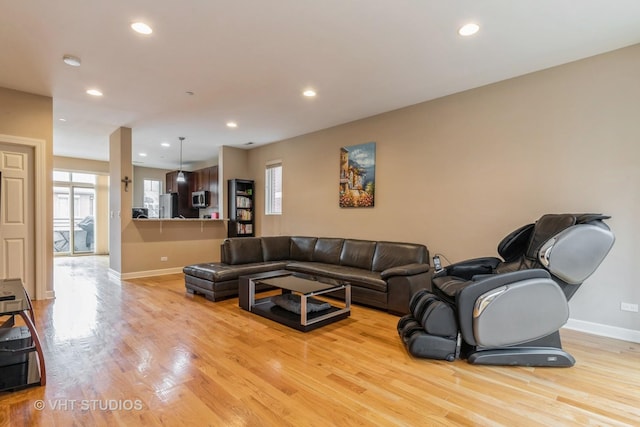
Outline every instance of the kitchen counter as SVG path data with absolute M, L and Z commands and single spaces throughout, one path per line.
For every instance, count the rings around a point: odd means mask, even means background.
M 183 230 L 188 233 L 188 230 L 192 230 L 196 229 L 198 223 L 201 232 L 207 230 L 211 230 L 216 237 L 226 236 L 226 229 L 229 219 L 183 218 L 133 218 L 132 224 L 141 231 L 146 230 L 157 230 L 163 234 L 163 229 L 170 230 L 180 234 L 179 230 Z M 224 230 L 222 232 L 215 230 Z
M 133 221 L 146 222 L 198 222 L 202 221 L 207 222 L 225 222 L 230 220 L 223 218 L 224 219 L 217 218 L 219 219 L 199 218 L 133 218 Z

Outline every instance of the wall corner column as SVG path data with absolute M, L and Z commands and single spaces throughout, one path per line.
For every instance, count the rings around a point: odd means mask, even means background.
M 131 180 L 133 176 L 132 155 L 132 128 L 120 127 L 110 135 L 109 165 L 110 187 L 109 191 L 110 199 L 109 222 L 109 265 L 110 271 L 119 275 L 123 273 L 122 268 L 123 252 L 123 232 L 131 221 L 131 213 L 133 184 L 121 182 L 127 178 Z

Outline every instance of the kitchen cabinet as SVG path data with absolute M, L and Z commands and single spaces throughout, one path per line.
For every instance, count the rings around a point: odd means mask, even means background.
M 210 195 L 210 207 L 215 209 L 219 209 L 218 196 L 219 198 L 218 181 L 218 166 L 214 166 L 207 168 L 209 170 L 208 181 L 208 188 L 205 188 L 205 190 L 208 190 Z
M 208 200 L 208 208 L 218 208 L 218 166 L 213 166 L 211 167 L 204 168 L 193 172 L 194 176 L 194 191 L 209 191 L 210 200 Z
M 173 171 L 166 174 L 166 193 L 178 193 L 178 215 L 187 218 L 197 218 L 199 215 L 198 209 L 192 208 L 191 197 L 195 180 L 194 174 L 191 172 L 183 172 L 185 178 L 185 182 L 178 182 L 177 179 L 179 171 Z

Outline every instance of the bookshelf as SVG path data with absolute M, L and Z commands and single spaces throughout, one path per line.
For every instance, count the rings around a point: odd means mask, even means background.
M 255 236 L 254 185 L 254 180 L 232 179 L 228 181 L 228 215 L 229 219 L 228 230 L 228 237 L 253 237 Z

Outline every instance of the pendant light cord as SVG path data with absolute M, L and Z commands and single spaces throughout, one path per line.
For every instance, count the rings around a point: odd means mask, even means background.
M 179 137 L 181 143 L 180 150 L 180 167 L 179 171 L 182 172 L 182 162 L 183 146 L 183 142 L 185 138 L 186 137 Z

